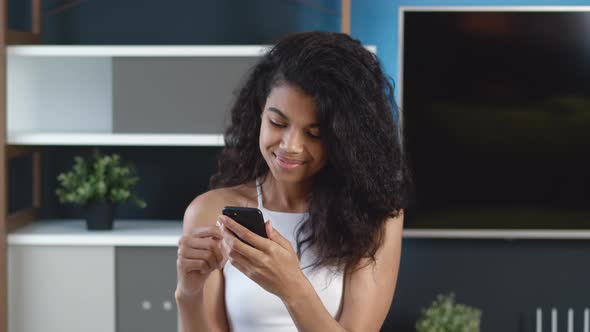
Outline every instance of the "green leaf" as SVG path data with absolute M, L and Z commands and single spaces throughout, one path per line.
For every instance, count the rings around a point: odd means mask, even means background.
M 417 332 L 479 332 L 480 328 L 481 310 L 461 304 L 455 304 L 455 295 L 451 293 L 447 295 L 438 295 L 429 307 L 421 310 L 421 316 L 415 325 Z
M 98 149 L 94 149 L 91 157 L 87 157 L 75 156 L 73 165 L 70 171 L 60 173 L 57 177 L 58 183 L 58 187 L 55 191 L 60 203 L 74 203 L 83 205 L 90 202 L 105 201 L 111 201 L 115 203 L 129 202 L 141 208 L 145 208 L 147 204 L 133 194 L 133 186 L 140 180 L 136 175 L 135 167 L 130 162 L 126 165 L 121 165 L 121 158 L 118 154 L 106 155 L 102 155 Z

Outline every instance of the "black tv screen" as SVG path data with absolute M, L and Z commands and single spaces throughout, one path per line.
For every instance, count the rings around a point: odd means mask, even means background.
M 401 45 L 400 50 L 401 106 L 405 148 L 414 173 L 415 195 L 413 206 L 406 212 L 406 226 L 415 228 L 590 229 L 590 9 L 492 9 L 408 9 L 400 10 Z

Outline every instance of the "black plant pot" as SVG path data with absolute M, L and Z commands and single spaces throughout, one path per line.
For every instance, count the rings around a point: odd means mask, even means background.
M 116 208 L 116 204 L 111 202 L 93 202 L 86 205 L 86 225 L 88 230 L 112 230 L 113 226 L 114 216 Z

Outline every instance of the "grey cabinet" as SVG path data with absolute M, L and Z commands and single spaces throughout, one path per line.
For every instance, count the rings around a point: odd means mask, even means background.
M 177 249 L 173 247 L 117 247 L 115 256 L 116 294 L 116 327 L 117 332 L 135 331 L 150 332 L 177 331 L 177 313 L 174 295 L 176 284 L 176 265 Z

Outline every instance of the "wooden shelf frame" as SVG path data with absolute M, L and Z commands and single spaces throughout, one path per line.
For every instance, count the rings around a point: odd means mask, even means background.
M 0 29 L 0 188 L 0 284 L 0 332 L 7 332 L 8 327 L 7 322 L 8 318 L 7 303 L 7 244 L 6 240 L 7 230 L 7 200 L 8 192 L 6 183 L 8 179 L 6 153 L 6 37 L 7 35 L 4 23 Z M 6 22 L 7 18 L 7 0 L 0 0 L 0 22 Z
M 7 46 L 21 44 L 37 44 L 41 42 L 42 24 L 42 5 L 41 0 L 31 0 L 31 31 L 13 31 L 8 29 L 8 0 L 0 0 L 0 49 L 0 187 L 0 311 L 0 332 L 7 332 L 8 328 L 7 293 L 7 245 L 6 238 L 8 231 L 31 222 L 36 219 L 41 205 L 40 194 L 40 183 L 41 155 L 39 149 L 21 147 L 17 148 L 10 147 L 7 142 L 6 104 L 6 78 Z M 8 210 L 8 163 L 10 159 L 21 157 L 28 154 L 32 155 L 33 165 L 33 203 L 31 207 L 17 211 L 9 215 Z

